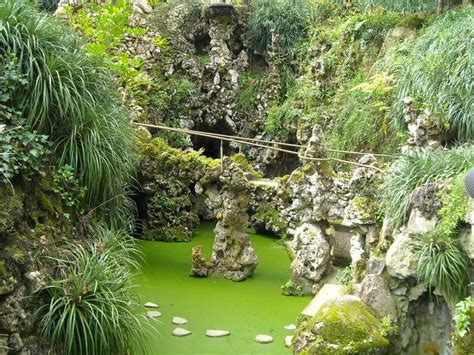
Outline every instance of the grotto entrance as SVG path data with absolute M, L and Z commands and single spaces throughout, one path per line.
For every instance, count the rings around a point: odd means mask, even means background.
M 221 141 L 215 138 L 194 135 L 191 139 L 193 145 L 193 149 L 197 151 L 203 148 L 205 156 L 216 159 L 221 158 Z M 222 120 L 218 122 L 212 126 L 206 123 L 202 123 L 198 125 L 195 129 L 200 131 L 204 133 L 212 133 L 217 134 L 232 135 L 233 133 L 230 127 Z M 231 146 L 230 141 L 222 141 L 223 155 L 231 155 L 236 152 Z

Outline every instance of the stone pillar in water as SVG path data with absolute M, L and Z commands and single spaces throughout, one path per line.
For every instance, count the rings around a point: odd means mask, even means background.
M 247 211 L 249 200 L 249 183 L 243 171 L 228 158 L 223 158 L 221 166 L 217 167 L 200 181 L 204 186 L 200 185 L 202 190 L 207 186 L 221 185 L 221 187 L 217 201 L 213 202 L 217 204 L 217 210 L 216 217 L 218 221 L 214 230 L 215 236 L 209 274 L 214 275 L 235 281 L 241 281 L 251 276 L 258 263 L 257 257 L 253 248 L 249 237 L 245 231 L 248 224 L 249 217 Z M 200 263 L 195 262 L 193 257 L 193 269 L 197 270 Z
M 215 236 L 212 257 L 213 269 L 212 273 L 219 276 L 235 281 L 241 281 L 251 276 L 258 263 L 258 260 L 249 238 L 245 231 L 248 224 L 249 217 L 247 213 L 249 201 L 248 181 L 241 169 L 232 163 L 230 159 L 227 158 L 222 161 L 222 172 L 219 180 L 224 183 L 219 199 L 219 209 L 217 215 L 218 222 L 214 230 Z

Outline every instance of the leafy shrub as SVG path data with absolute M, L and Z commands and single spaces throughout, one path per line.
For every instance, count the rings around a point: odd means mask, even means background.
M 443 294 L 448 301 L 456 302 L 466 295 L 470 274 L 469 270 L 470 266 L 470 259 L 460 244 L 459 240 L 443 235 L 436 233 L 432 233 L 428 235 L 420 237 L 412 244 L 417 257 L 417 275 L 419 279 L 427 284 L 430 288 L 434 287 Z
M 258 0 L 252 5 L 252 10 L 246 31 L 246 34 L 253 48 L 262 53 L 269 49 L 270 45 L 274 45 L 276 52 L 283 58 L 290 59 L 294 56 L 295 45 L 306 35 L 307 27 L 311 18 L 311 9 L 306 0 Z
M 26 81 L 25 85 L 16 87 L 11 97 L 5 105 L 19 111 L 25 119 L 25 127 L 44 135 L 48 135 L 60 165 L 70 164 L 80 175 L 81 185 L 88 187 L 85 199 L 86 204 L 92 207 L 109 200 L 107 207 L 111 209 L 122 206 L 123 200 L 116 197 L 123 195 L 124 188 L 129 181 L 133 162 L 132 146 L 133 134 L 127 116 L 116 94 L 115 85 L 111 82 L 110 75 L 104 64 L 87 54 L 78 38 L 61 24 L 46 15 L 41 14 L 21 1 L 8 0 L 0 5 L 0 58 L 15 58 L 17 72 L 24 76 Z
M 53 189 L 54 192 L 57 193 L 64 202 L 66 206 L 70 207 L 79 206 L 81 201 L 85 194 L 85 188 L 80 186 L 79 180 L 76 178 L 74 169 L 71 165 L 66 165 L 59 168 L 53 178 L 55 185 Z
M 38 296 L 46 302 L 35 312 L 33 319 L 41 335 L 49 339 L 54 350 L 62 350 L 68 354 L 126 354 L 131 352 L 138 353 L 145 353 L 144 347 L 147 329 L 143 316 L 138 315 L 139 304 L 133 293 L 130 281 L 131 269 L 138 266 L 136 257 L 139 252 L 133 240 L 122 231 L 110 230 L 98 226 L 95 231 L 97 240 L 89 242 L 85 245 L 72 245 L 63 259 L 57 259 L 58 269 L 50 283 L 38 291 Z
M 400 160 L 393 164 L 390 170 L 386 176 L 380 190 L 380 199 L 385 207 L 385 215 L 390 217 L 394 226 L 398 226 L 405 221 L 407 208 L 412 194 L 417 188 L 434 181 L 453 178 L 464 172 L 474 165 L 474 146 L 470 145 L 464 145 L 452 149 L 428 150 L 423 150 L 408 156 L 404 156 Z
M 350 285 L 353 279 L 353 271 L 352 264 L 351 264 L 340 271 L 336 276 L 336 280 L 343 285 L 348 286 L 346 285 Z
M 471 297 L 467 297 L 466 299 L 459 301 L 456 305 L 455 309 L 455 313 L 453 317 L 456 325 L 456 329 L 461 337 L 463 337 L 469 332 L 471 327 L 469 313 L 471 312 L 471 308 L 474 307 L 474 302 Z
M 361 82 L 357 80 L 348 87 L 344 86 L 339 90 L 334 99 L 334 104 L 340 109 L 335 112 L 335 117 L 331 122 L 328 132 L 328 146 L 334 149 L 373 152 L 381 150 L 385 153 L 392 153 L 397 151 L 400 142 L 397 131 L 392 127 L 389 111 L 395 85 L 392 77 L 382 73 Z
M 474 78 L 472 74 L 472 68 L 474 60 L 474 10 L 471 6 L 461 11 L 451 11 L 440 17 L 430 26 L 426 27 L 423 33 L 414 43 L 406 45 L 403 49 L 404 56 L 395 67 L 398 84 L 397 101 L 394 106 L 394 113 L 397 124 L 401 127 L 405 126 L 402 101 L 406 96 L 414 97 L 420 109 L 430 109 L 442 122 L 447 124 L 461 139 L 468 140 L 474 138 L 474 123 L 473 119 L 474 105 Z
M 399 332 L 399 328 L 396 322 L 393 322 L 389 316 L 384 316 L 381 320 L 382 335 L 385 337 L 389 337 L 397 335 Z
M 41 135 L 34 131 L 32 132 L 20 127 L 6 128 L 3 132 L 0 129 L 0 181 L 6 182 L 11 180 L 16 176 L 20 176 L 24 179 L 29 180 L 34 174 L 45 175 L 45 166 L 50 156 L 51 151 L 50 149 L 51 145 L 46 135 Z

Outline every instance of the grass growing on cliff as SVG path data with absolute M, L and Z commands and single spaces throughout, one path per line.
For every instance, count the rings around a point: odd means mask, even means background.
M 295 49 L 296 44 L 305 36 L 311 16 L 311 8 L 306 0 L 256 0 L 253 5 L 252 10 L 246 31 L 246 35 L 253 48 L 262 53 L 269 49 L 273 44 L 276 53 L 287 59 L 292 59 Z
M 435 287 L 449 301 L 458 302 L 462 297 L 466 297 L 470 274 L 469 272 L 470 262 L 469 257 L 464 250 L 457 239 L 442 234 L 434 233 L 421 237 L 414 242 L 414 249 L 418 259 L 417 266 L 417 275 L 420 280 L 427 283 L 428 287 Z
M 34 313 L 33 320 L 38 327 L 40 334 L 49 340 L 54 350 L 62 349 L 67 354 L 127 354 L 133 349 L 134 353 L 145 353 L 144 345 L 147 333 L 147 328 L 143 318 L 137 313 L 140 306 L 135 298 L 130 281 L 131 269 L 137 267 L 136 256 L 139 252 L 133 240 L 123 232 L 110 230 L 100 227 L 95 230 L 96 240 L 83 245 L 72 246 L 63 259 L 57 259 L 58 267 L 57 272 L 51 283 L 43 287 L 38 293 L 39 297 L 47 302 Z
M 474 8 L 469 7 L 461 11 L 450 11 L 436 20 L 431 26 L 427 27 L 423 33 L 414 43 L 408 45 L 403 49 L 406 54 L 397 69 L 398 84 L 398 104 L 394 105 L 396 121 L 399 126 L 405 126 L 402 108 L 402 100 L 408 96 L 413 97 L 418 104 L 419 109 L 431 109 L 435 116 L 462 139 L 467 140 L 474 138 L 474 78 L 472 70 L 474 63 Z
M 464 145 L 452 149 L 426 150 L 421 151 L 409 156 L 405 156 L 393 164 L 380 189 L 380 199 L 383 203 L 385 207 L 385 216 L 391 216 L 392 225 L 397 226 L 405 221 L 407 209 L 412 193 L 418 188 L 426 184 L 434 182 L 453 178 L 464 172 L 474 165 L 474 146 L 470 145 Z
M 25 126 L 42 134 L 48 135 L 54 146 L 54 151 L 60 165 L 69 164 L 80 174 L 80 181 L 87 189 L 85 201 L 91 208 L 109 200 L 108 208 L 117 207 L 125 187 L 129 181 L 133 162 L 132 146 L 133 136 L 126 112 L 123 108 L 117 95 L 117 91 L 109 73 L 102 62 L 87 54 L 78 38 L 64 26 L 55 20 L 37 11 L 22 1 L 7 0 L 0 7 L 0 58 L 14 58 L 19 73 L 24 76 L 25 84 L 16 87 L 6 105 L 21 113 Z

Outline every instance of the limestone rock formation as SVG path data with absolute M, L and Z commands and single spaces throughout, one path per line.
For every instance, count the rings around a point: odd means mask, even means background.
M 190 274 L 190 276 L 197 277 L 207 277 L 208 275 L 209 269 L 211 265 L 207 262 L 204 256 L 203 251 L 203 247 L 200 245 L 192 247 L 192 266 Z
M 288 294 L 309 293 L 316 293 L 320 286 L 317 282 L 321 280 L 329 264 L 330 248 L 328 243 L 320 227 L 316 224 L 304 223 L 293 232 L 293 239 L 288 243 L 293 253 L 293 260 L 291 264 L 292 274 L 290 283 L 283 291 Z
M 205 196 L 207 187 L 217 185 L 222 187 L 217 195 L 213 195 L 212 201 L 205 199 L 205 203 L 211 203 L 216 210 L 217 223 L 214 230 L 215 236 L 209 273 L 235 281 L 241 281 L 251 276 L 258 263 L 258 259 L 252 246 L 249 237 L 245 231 L 249 219 L 247 211 L 249 204 L 249 184 L 245 173 L 239 165 L 227 157 L 222 160 L 220 165 L 211 170 L 200 180 L 196 190 Z

